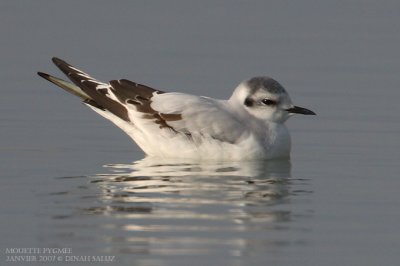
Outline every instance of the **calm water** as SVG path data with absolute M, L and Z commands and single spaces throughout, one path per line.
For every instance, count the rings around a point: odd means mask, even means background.
M 400 145 L 399 90 L 400 4 L 396 1 L 350 1 L 334 3 L 319 3 L 314 1 L 288 2 L 203 2 L 167 1 L 135 3 L 121 1 L 118 6 L 108 1 L 85 2 L 31 1 L 2 1 L 0 5 L 1 60 L 0 135 L 0 170 L 1 206 L 0 233 L 0 265 L 93 265 L 93 262 L 66 262 L 65 253 L 61 261 L 44 263 L 32 262 L 7 262 L 7 248 L 68 248 L 71 256 L 115 256 L 113 262 L 100 265 L 315 265 L 397 265 L 400 258 L 399 165 Z M 49 60 L 53 55 L 62 58 L 103 80 L 126 78 L 165 90 L 174 90 L 226 99 L 241 80 L 260 74 L 271 75 L 285 86 L 295 103 L 315 111 L 316 117 L 293 117 L 287 123 L 293 137 L 292 161 L 260 161 L 237 163 L 162 161 L 145 160 L 140 150 L 118 129 L 83 106 L 77 100 L 38 78 L 36 71 L 59 73 Z
M 141 160 L 131 164 L 117 164 L 107 166 L 110 173 L 86 177 L 63 177 L 61 181 L 67 184 L 76 183 L 69 180 L 76 178 L 86 183 L 64 191 L 60 191 L 48 196 L 55 202 L 51 208 L 52 219 L 58 219 L 60 223 L 54 229 L 60 235 L 82 225 L 82 220 L 88 229 L 78 234 L 63 236 L 63 243 L 80 251 L 86 247 L 80 242 L 85 239 L 98 245 L 93 251 L 117 255 L 119 261 L 148 265 L 165 265 L 171 262 L 186 265 L 194 263 L 199 265 L 216 260 L 226 263 L 241 263 L 244 257 L 251 261 L 262 263 L 266 259 L 263 254 L 267 251 L 282 256 L 286 249 L 303 249 L 309 245 L 309 232 L 311 228 L 307 223 L 313 215 L 313 211 L 308 204 L 310 191 L 309 180 L 292 178 L 290 174 L 290 163 L 286 161 L 280 162 L 264 162 L 201 164 Z M 275 262 L 276 257 L 267 259 Z M 63 230 L 58 228 L 63 223 Z

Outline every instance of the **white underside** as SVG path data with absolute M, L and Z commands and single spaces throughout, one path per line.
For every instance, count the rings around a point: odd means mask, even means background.
M 202 160 L 215 160 L 232 161 L 262 159 L 289 159 L 290 153 L 290 136 L 285 126 L 281 124 L 271 127 L 268 136 L 273 136 L 267 141 L 270 145 L 266 145 L 255 138 L 253 134 L 248 134 L 241 137 L 233 144 L 227 142 L 223 142 L 200 134 L 192 133 L 190 137 L 184 134 L 175 132 L 168 128 L 161 128 L 151 120 L 143 119 L 139 113 L 135 120 L 135 124 L 123 120 L 108 111 L 104 111 L 88 105 L 89 107 L 102 116 L 111 121 L 133 139 L 146 155 L 154 157 L 167 158 L 176 158 Z

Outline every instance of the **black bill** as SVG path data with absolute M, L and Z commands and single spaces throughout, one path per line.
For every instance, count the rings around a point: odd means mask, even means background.
M 285 110 L 288 111 L 290 113 L 294 113 L 306 115 L 316 115 L 316 113 L 308 109 L 302 107 L 296 106 L 293 107 Z

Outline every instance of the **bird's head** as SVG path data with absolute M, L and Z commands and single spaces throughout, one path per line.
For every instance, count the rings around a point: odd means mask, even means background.
M 315 115 L 315 113 L 311 110 L 294 105 L 285 89 L 276 81 L 269 77 L 263 76 L 261 77 L 255 77 L 242 82 L 235 90 L 230 100 L 241 105 L 253 116 L 261 120 L 279 123 L 285 122 L 288 118 L 294 114 Z

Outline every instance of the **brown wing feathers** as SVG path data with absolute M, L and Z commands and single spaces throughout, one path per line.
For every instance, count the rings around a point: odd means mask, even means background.
M 130 81 L 128 80 L 122 79 L 120 80 L 114 80 L 110 81 L 110 84 L 114 93 L 118 99 L 122 102 L 134 105 L 137 111 L 144 113 L 144 118 L 150 119 L 154 120 L 156 124 L 159 124 L 160 128 L 169 128 L 175 131 L 176 130 L 166 123 L 169 121 L 174 121 L 182 119 L 181 114 L 163 114 L 158 112 L 151 107 L 151 98 L 154 93 L 161 94 L 166 92 L 155 90 L 147 86 Z
M 94 102 L 98 105 L 108 110 L 125 121 L 129 121 L 129 118 L 127 110 L 124 106 L 106 96 L 107 94 L 107 89 L 97 89 L 99 85 L 103 84 L 95 80 L 85 73 L 73 67 L 64 61 L 57 58 L 53 58 L 52 60 L 59 69 L 75 84 L 82 89 L 85 93 L 89 95 Z M 86 103 L 91 104 L 90 101 Z
M 160 94 L 165 92 L 156 90 L 147 86 L 124 79 L 110 81 L 109 85 L 98 81 L 94 79 L 87 74 L 79 70 L 62 60 L 57 58 L 52 58 L 54 64 L 76 85 L 91 98 L 89 99 L 83 99 L 85 103 L 101 109 L 110 111 L 115 115 L 126 121 L 130 122 L 128 111 L 126 105 L 129 104 L 134 105 L 137 111 L 143 113 L 143 118 L 151 119 L 162 128 L 169 128 L 176 132 L 171 126 L 166 123 L 169 121 L 176 121 L 182 119 L 181 114 L 163 114 L 158 112 L 151 107 L 151 99 L 155 93 Z M 118 100 L 112 99 L 109 94 L 110 90 Z M 45 77 L 44 72 L 39 75 L 51 81 L 51 80 Z

